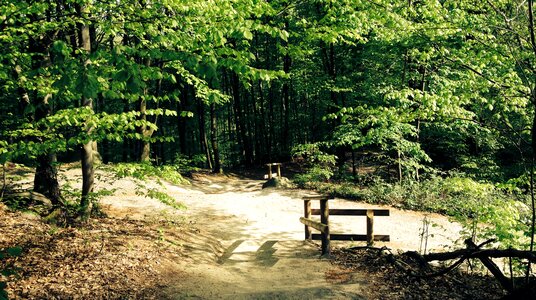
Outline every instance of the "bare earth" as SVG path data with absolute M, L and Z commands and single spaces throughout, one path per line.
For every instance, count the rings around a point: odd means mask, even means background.
M 303 214 L 303 196 L 312 195 L 310 191 L 297 190 L 261 189 L 263 181 L 242 179 L 232 176 L 197 175 L 190 185 L 177 186 L 165 183 L 167 192 L 189 208 L 182 211 L 171 209 L 158 201 L 135 195 L 135 185 L 125 178 L 115 182 L 101 180 L 96 187 L 105 188 L 114 187 L 120 189 L 112 196 L 105 197 L 101 202 L 111 217 L 143 220 L 162 219 L 177 220 L 195 229 L 179 234 L 170 230 L 162 234 L 164 240 L 182 248 L 181 255 L 167 259 L 159 265 L 166 281 L 163 294 L 172 299 L 374 299 L 374 283 L 367 278 L 367 274 L 344 269 L 320 258 L 319 243 L 304 242 L 304 227 L 298 220 Z M 391 208 L 391 217 L 375 217 L 375 234 L 390 234 L 391 242 L 382 244 L 394 250 L 418 250 L 426 245 L 428 250 L 437 249 L 452 245 L 457 238 L 460 226 L 439 215 L 405 211 Z M 346 217 L 336 216 L 329 219 L 335 225 L 331 232 L 352 233 L 365 233 L 365 221 L 363 217 Z M 360 208 L 379 207 L 366 204 L 337 199 L 329 203 L 331 208 Z M 428 226 L 428 238 L 423 240 L 420 235 L 425 217 L 435 225 Z M 351 246 L 359 244 L 346 242 L 333 242 L 334 246 Z M 75 170 L 66 172 L 68 178 L 76 177 Z

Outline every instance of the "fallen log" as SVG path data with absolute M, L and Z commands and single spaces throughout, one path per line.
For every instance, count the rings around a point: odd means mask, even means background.
M 406 252 L 405 255 L 414 258 L 418 261 L 427 263 L 433 261 L 444 261 L 458 259 L 456 263 L 447 268 L 446 270 L 451 270 L 465 260 L 470 259 L 479 259 L 482 263 L 499 282 L 504 289 L 510 293 L 514 292 L 514 285 L 511 279 L 507 278 L 496 264 L 490 258 L 513 258 L 524 259 L 531 262 L 536 263 L 536 253 L 530 251 L 526 251 L 515 249 L 479 249 L 484 245 L 491 243 L 492 240 L 487 241 L 477 246 L 470 238 L 465 241 L 467 248 L 465 249 L 461 249 L 450 252 L 438 253 L 431 253 L 423 255 L 413 251 L 411 252 Z
M 471 258 L 475 258 L 479 259 L 484 257 L 495 258 L 514 258 L 525 259 L 534 263 L 536 263 L 536 253 L 528 251 L 519 250 L 515 249 L 460 249 L 451 252 L 437 253 L 432 253 L 421 255 L 413 251 L 407 252 L 410 256 L 415 257 L 415 254 L 417 254 L 424 260 L 428 262 L 435 261 L 446 261 L 460 258 L 461 257 Z
M 510 293 L 513 291 L 513 285 L 512 281 L 505 276 L 497 265 L 492 261 L 490 257 L 486 256 L 481 256 L 477 258 L 482 262 L 482 263 L 493 275 L 499 282 L 504 289 Z M 479 250 L 479 246 L 476 245 L 471 239 L 467 239 L 465 242 L 469 250 Z
M 443 253 L 431 253 L 422 255 L 414 251 L 409 251 L 402 254 L 407 257 L 418 263 L 420 270 L 416 270 L 402 260 L 397 256 L 393 255 L 389 248 L 355 247 L 347 250 L 355 250 L 364 248 L 378 251 L 380 255 L 385 256 L 387 260 L 410 276 L 421 278 L 429 278 L 444 275 L 455 269 L 468 259 L 479 259 L 500 283 L 504 290 L 508 291 L 510 295 L 519 289 L 514 289 L 514 285 L 517 281 L 507 278 L 490 258 L 515 258 L 522 259 L 536 263 L 536 253 L 534 252 L 512 249 L 481 249 L 481 247 L 494 241 L 491 240 L 487 241 L 479 245 L 475 244 L 471 238 L 465 241 L 467 248 Z M 432 269 L 428 262 L 437 261 L 448 261 L 451 260 L 457 260 L 445 268 L 430 272 Z M 535 288 L 533 286 L 528 288 Z

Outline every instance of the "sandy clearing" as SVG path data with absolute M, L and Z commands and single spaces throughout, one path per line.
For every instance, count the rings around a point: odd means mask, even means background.
M 367 299 L 368 291 L 375 288 L 365 274 L 344 270 L 324 259 L 320 259 L 319 243 L 304 242 L 304 229 L 298 218 L 303 215 L 303 196 L 313 194 L 309 191 L 262 189 L 263 181 L 238 179 L 234 177 L 214 176 L 203 176 L 194 180 L 191 185 L 177 186 L 165 183 L 164 187 L 148 182 L 145 187 L 164 189 L 178 201 L 185 204 L 189 209 L 182 211 L 177 211 L 157 201 L 136 194 L 136 183 L 129 179 L 111 180 L 104 175 L 97 184 L 98 188 L 119 188 L 113 195 L 100 200 L 104 207 L 115 216 L 138 219 L 157 218 L 179 219 L 199 229 L 198 233 L 188 237 L 185 248 L 190 254 L 179 260 L 170 260 L 161 268 L 169 280 L 169 287 L 164 293 L 173 299 Z M 439 250 L 452 244 L 457 238 L 461 227 L 444 216 L 389 208 L 392 216 L 375 218 L 375 234 L 390 234 L 392 242 L 376 244 L 400 251 L 420 249 L 422 241 L 420 235 L 425 217 L 432 221 L 436 226 L 429 226 L 427 249 Z M 353 217 L 331 216 L 330 221 L 333 225 L 332 232 L 351 233 L 365 233 L 365 217 Z M 330 208 L 386 208 L 379 206 L 337 199 L 330 201 Z M 360 243 L 333 242 L 333 246 L 352 246 Z M 76 170 L 65 173 L 69 179 L 77 177 Z M 313 208 L 318 208 L 318 201 L 313 201 Z

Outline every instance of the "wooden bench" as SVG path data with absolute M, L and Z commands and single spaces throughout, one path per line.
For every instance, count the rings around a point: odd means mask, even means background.
M 268 179 L 272 179 L 273 176 L 272 171 L 272 166 L 276 166 L 277 168 L 277 177 L 279 178 L 283 177 L 281 175 L 281 163 L 270 163 L 265 165 L 268 166 Z
M 329 256 L 331 251 L 330 248 L 330 240 L 353 241 L 366 241 L 369 246 L 373 245 L 374 241 L 390 241 L 390 235 L 375 235 L 373 230 L 374 216 L 390 216 L 389 209 L 329 209 L 328 201 L 334 198 L 327 196 L 311 196 L 303 198 L 304 202 L 304 217 L 300 217 L 300 222 L 305 225 L 305 240 L 322 240 L 322 256 Z M 366 234 L 334 234 L 330 233 L 329 216 L 330 215 L 357 216 L 366 216 L 366 222 L 367 230 Z M 320 201 L 320 209 L 311 209 L 311 203 L 314 199 Z M 310 219 L 311 215 L 320 215 L 320 222 Z M 318 230 L 321 234 L 313 234 L 311 228 Z

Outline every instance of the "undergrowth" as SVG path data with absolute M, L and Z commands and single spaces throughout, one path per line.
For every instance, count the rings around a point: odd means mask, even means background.
M 136 186 L 136 195 L 143 196 L 150 198 L 155 199 L 175 209 L 186 209 L 185 205 L 177 201 L 171 196 L 165 192 L 165 188 L 162 180 L 175 184 L 189 184 L 189 181 L 184 178 L 176 167 L 168 165 L 160 166 L 154 166 L 148 163 L 122 163 L 111 166 L 108 170 L 114 173 L 117 179 L 129 177 L 135 180 Z M 148 188 L 145 183 L 146 180 L 153 180 L 163 189 L 155 188 Z
M 169 165 L 155 166 L 149 163 L 120 163 L 112 166 L 109 170 L 114 172 L 118 178 L 130 177 L 135 178 L 140 180 L 153 179 L 159 181 L 164 180 L 174 184 L 190 184 L 180 173 L 178 168 L 174 166 Z

